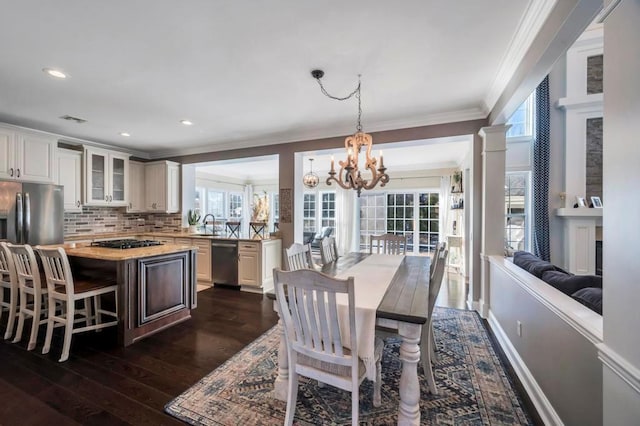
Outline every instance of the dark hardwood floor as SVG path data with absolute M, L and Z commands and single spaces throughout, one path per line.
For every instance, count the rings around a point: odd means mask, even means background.
M 0 425 L 69 425 L 73 424 L 96 425 L 165 425 L 182 423 L 162 412 L 164 405 L 228 359 L 275 324 L 278 316 L 273 312 L 271 301 L 262 296 L 225 288 L 209 288 L 198 293 L 198 308 L 192 312 L 192 319 L 124 348 L 116 347 L 115 329 L 106 329 L 99 333 L 91 332 L 78 334 L 73 337 L 70 359 L 66 362 L 58 364 L 62 343 L 62 329 L 56 329 L 50 354 L 41 355 L 46 326 L 41 326 L 37 345 L 34 351 L 26 351 L 30 322 L 26 323 L 22 342 L 15 344 L 0 339 L 0 408 Z M 463 278 L 456 274 L 446 274 L 437 302 L 438 306 L 465 309 L 466 285 Z M 530 411 L 536 412 L 509 365 L 511 377 Z M 0 324 L 1 337 L 5 334 L 6 313 Z M 508 364 L 505 355 L 499 350 L 500 357 Z M 534 413 L 534 424 L 542 424 Z
M 118 348 L 115 344 L 115 329 L 78 334 L 73 337 L 70 359 L 64 363 L 58 363 L 62 342 L 62 329 L 56 329 L 51 351 L 46 355 L 41 354 L 46 326 L 41 327 L 35 351 L 26 351 L 30 322 L 26 324 L 22 342 L 15 344 L 0 340 L 0 415 L 0 425 L 63 425 L 72 424 L 111 425 L 125 424 L 156 425 L 182 423 L 163 413 L 164 405 L 228 359 L 275 324 L 278 320 L 270 301 L 260 295 L 244 293 L 229 289 L 212 288 L 198 293 L 198 306 L 190 320 L 159 333 L 126 348 Z M 6 313 L 2 319 L 2 336 L 6 323 Z

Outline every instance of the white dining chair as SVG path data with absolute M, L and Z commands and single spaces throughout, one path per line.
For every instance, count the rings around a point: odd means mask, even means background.
M 399 255 L 406 255 L 406 235 L 396 235 L 388 233 L 387 234 L 377 235 L 371 235 L 370 240 L 369 253 Z
M 0 242 L 0 319 L 5 309 L 8 314 L 7 326 L 4 336 L 5 340 L 10 339 L 13 333 L 16 317 L 18 316 L 19 308 L 18 302 L 19 300 L 19 287 L 16 269 L 14 263 L 13 258 L 6 242 Z M 8 301 L 5 301 L 5 293 L 8 293 Z
M 359 409 L 359 386 L 366 376 L 365 364 L 357 355 L 358 348 L 356 332 L 354 278 L 337 279 L 313 270 L 303 269 L 298 271 L 286 272 L 274 269 L 274 283 L 279 314 L 283 324 L 289 365 L 288 394 L 285 421 L 285 425 L 292 425 L 295 414 L 298 388 L 298 376 L 301 375 L 352 392 L 352 425 L 358 425 Z M 346 348 L 341 336 L 336 298 L 337 294 L 346 294 L 348 299 L 348 311 L 350 338 L 349 344 L 350 350 Z M 383 342 L 376 337 L 375 347 L 376 379 L 374 386 L 373 405 L 377 407 L 381 404 L 381 361 Z
M 302 269 L 315 269 L 311 251 L 311 244 L 306 244 L 294 243 L 289 248 L 285 248 L 284 251 L 285 269 L 288 271 L 292 271 Z
M 59 302 L 63 307 L 59 314 L 55 309 L 50 309 L 47 320 L 47 328 L 43 353 L 48 353 L 51 345 L 53 329 L 57 324 L 65 327 L 63 348 L 59 363 L 68 360 L 72 335 L 76 333 L 93 330 L 97 330 L 118 325 L 118 315 L 117 308 L 118 304 L 117 285 L 112 282 L 102 282 L 98 280 L 84 281 L 73 279 L 69 262 L 64 249 L 60 248 L 49 249 L 36 247 L 40 255 L 45 273 L 48 291 L 48 303 L 51 308 Z M 102 308 L 101 303 L 101 296 L 112 292 L 115 300 L 115 311 L 109 311 Z M 83 301 L 85 309 L 81 312 L 85 318 L 75 319 L 77 310 L 75 306 L 78 300 Z M 111 321 L 103 322 L 102 315 L 112 317 Z M 84 324 L 84 327 L 75 328 L 76 323 Z M 92 300 L 94 304 L 93 316 L 91 306 Z
M 327 264 L 336 261 L 338 258 L 338 254 L 336 241 L 334 237 L 326 237 L 321 240 L 320 244 L 320 248 L 321 260 L 323 264 Z
M 423 325 L 421 333 L 421 357 L 424 373 L 430 390 L 433 395 L 437 394 L 437 388 L 433 372 L 432 362 L 435 358 L 435 349 L 434 351 L 435 341 L 433 331 L 433 314 L 437 297 L 440 290 L 443 278 L 446 261 L 448 254 L 448 250 L 444 249 L 439 251 L 433 273 L 430 277 L 428 299 L 428 314 L 426 323 Z
M 46 284 L 41 282 L 40 272 L 38 266 L 33 250 L 29 245 L 8 245 L 16 270 L 16 274 L 18 281 L 20 303 L 18 313 L 18 324 L 15 337 L 13 343 L 20 342 L 27 317 L 32 318 L 32 324 L 29 342 L 27 348 L 29 350 L 33 350 L 36 344 L 39 326 L 46 323 L 46 316 L 43 320 L 42 315 L 46 315 L 48 309 L 46 297 L 47 293 Z

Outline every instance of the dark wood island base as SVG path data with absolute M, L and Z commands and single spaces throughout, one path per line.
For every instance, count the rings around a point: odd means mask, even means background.
M 66 248 L 74 276 L 77 274 L 88 279 L 113 280 L 118 283 L 118 345 L 128 346 L 143 338 L 191 318 L 191 310 L 197 307 L 196 284 L 196 248 L 191 246 L 171 245 L 140 248 L 124 250 L 94 247 Z

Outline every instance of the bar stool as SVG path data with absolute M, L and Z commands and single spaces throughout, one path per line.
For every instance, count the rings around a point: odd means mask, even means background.
M 40 273 L 33 250 L 30 245 L 9 245 L 8 248 L 12 256 L 16 271 L 19 290 L 20 305 L 18 316 L 18 324 L 16 333 L 13 343 L 19 342 L 22 336 L 25 320 L 27 316 L 32 318 L 32 326 L 27 350 L 33 350 L 36 344 L 39 326 L 47 322 L 46 318 L 41 320 L 41 315 L 47 313 L 48 309 L 46 296 L 47 294 L 47 288 L 41 281 Z M 32 304 L 28 299 L 33 298 Z
M 37 247 L 42 261 L 47 283 L 49 305 L 53 307 L 57 301 L 67 308 L 62 310 L 59 316 L 55 310 L 50 310 L 48 315 L 45 342 L 42 353 L 45 354 L 49 352 L 51 344 L 53 329 L 56 325 L 65 327 L 63 348 L 59 363 L 68 360 L 72 335 L 76 333 L 93 330 L 98 330 L 118 324 L 118 304 L 117 285 L 111 282 L 87 281 L 78 280 L 74 282 L 67 255 L 62 248 L 48 249 Z M 84 320 L 75 320 L 76 309 L 74 303 L 79 300 L 83 300 L 87 315 L 85 327 L 74 328 L 75 324 Z M 115 297 L 115 311 L 109 311 L 102 309 L 100 301 L 101 296 L 112 292 Z M 95 306 L 95 316 L 91 318 L 90 309 L 92 298 Z M 102 315 L 113 317 L 114 321 L 102 322 Z M 95 318 L 95 324 L 90 323 Z
M 0 242 L 0 319 L 3 312 L 6 308 L 8 314 L 7 328 L 4 336 L 5 341 L 12 336 L 15 323 L 15 319 L 18 315 L 18 310 L 19 288 L 16 270 L 11 253 L 6 242 Z M 9 302 L 4 300 L 6 288 L 9 293 Z

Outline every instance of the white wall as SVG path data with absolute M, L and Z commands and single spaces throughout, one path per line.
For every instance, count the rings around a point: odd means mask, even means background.
M 638 138 L 640 131 L 640 1 L 636 0 L 621 1 L 604 23 L 604 93 L 604 150 L 603 165 L 604 175 L 603 198 L 606 202 L 603 229 L 604 307 L 604 343 L 601 349 L 601 356 L 604 360 L 604 425 L 638 424 L 640 417 L 640 323 L 640 310 L 638 304 L 640 297 L 640 263 L 637 258 L 640 251 L 640 194 L 637 187 L 640 180 L 640 145 Z

